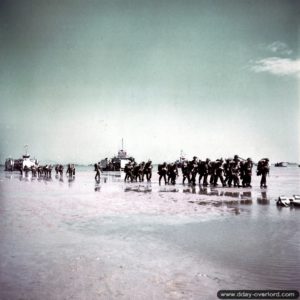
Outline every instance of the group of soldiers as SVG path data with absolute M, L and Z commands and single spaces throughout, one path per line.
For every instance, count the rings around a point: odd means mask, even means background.
M 254 164 L 251 158 L 243 159 L 236 155 L 235 154 L 234 158 L 220 159 L 213 161 L 209 159 L 204 160 L 198 159 L 195 155 L 191 161 L 185 160 L 167 164 L 166 162 L 158 165 L 159 185 L 163 179 L 165 184 L 170 184 L 175 185 L 179 174 L 179 169 L 181 169 L 182 175 L 182 184 L 186 182 L 191 185 L 196 185 L 196 182 L 201 185 L 206 186 L 217 186 L 219 181 L 223 186 L 246 187 L 251 187 L 252 175 L 252 171 Z M 152 161 L 137 163 L 133 160 L 131 160 L 126 164 L 124 169 L 125 175 L 124 181 L 137 181 L 142 182 L 146 176 L 147 182 L 151 181 L 152 173 Z M 262 158 L 257 165 L 257 175 L 261 177 L 260 187 L 267 187 L 266 182 L 266 178 L 269 171 L 269 158 Z M 98 166 L 96 177 L 100 180 L 100 167 Z
M 181 169 L 182 175 L 182 184 L 186 182 L 191 185 L 196 185 L 196 183 L 203 186 L 217 186 L 220 181 L 223 187 L 251 187 L 252 177 L 252 173 L 254 164 L 251 158 L 243 159 L 236 155 L 235 154 L 234 158 L 220 159 L 213 161 L 208 158 L 205 160 L 198 159 L 195 155 L 191 161 L 185 160 L 167 164 L 166 162 L 158 165 L 159 185 L 161 185 L 162 178 L 165 184 L 170 184 L 175 185 L 179 174 L 179 169 Z M 150 159 L 146 162 L 136 163 L 134 159 L 130 159 L 124 169 L 125 174 L 124 181 L 127 182 L 142 182 L 146 179 L 150 183 L 152 176 L 152 162 Z M 268 158 L 262 158 L 257 164 L 256 176 L 261 176 L 260 187 L 263 188 L 267 187 L 266 179 L 270 169 Z M 95 164 L 95 172 L 96 170 L 95 180 L 100 182 L 100 174 L 102 171 L 99 164 Z
M 134 182 L 138 182 L 136 181 L 142 182 L 146 179 L 149 183 L 151 181 L 152 175 L 152 162 L 153 161 L 149 160 L 145 163 L 146 162 L 136 163 L 135 161 L 132 157 L 125 166 L 124 169 L 125 175 L 124 182 L 129 182 L 127 181 Z M 94 165 L 95 171 L 96 172 L 95 179 L 96 181 L 100 181 L 100 174 L 102 171 L 99 163 Z
M 167 183 L 176 184 L 176 179 L 178 176 L 178 167 L 180 167 L 182 171 L 182 181 L 183 185 L 186 181 L 192 185 L 196 185 L 196 180 L 198 173 L 198 183 L 204 186 L 217 186 L 219 181 L 220 181 L 223 187 L 227 186 L 242 187 L 251 187 L 253 163 L 252 158 L 243 159 L 236 155 L 232 158 L 228 158 L 224 160 L 222 158 L 212 161 L 208 158 L 205 160 L 198 159 L 195 155 L 191 161 L 184 160 L 180 163 L 173 163 L 169 164 L 165 163 L 158 165 L 159 183 L 160 185 L 163 178 L 166 185 Z M 261 177 L 260 187 L 267 187 L 266 182 L 266 178 L 269 171 L 269 158 L 262 158 L 257 165 L 257 175 Z
M 25 165 L 23 168 L 21 166 L 19 169 L 21 176 L 24 172 L 26 177 L 27 175 L 28 177 L 28 173 L 31 171 L 33 177 L 45 177 L 49 178 L 51 177 L 52 169 L 53 169 L 52 165 L 43 165 L 45 166 L 40 165 L 36 166 L 34 165 L 30 167 L 29 167 Z
M 70 177 L 75 177 L 75 165 L 73 164 L 68 164 L 67 167 L 66 175 Z M 62 177 L 63 176 L 64 166 L 61 164 L 55 166 L 55 171 L 57 176 L 60 175 Z
M 149 160 L 145 163 L 146 162 L 140 162 L 142 163 L 138 164 L 134 161 L 130 160 L 125 166 L 124 170 L 125 174 L 124 182 L 125 181 L 138 181 L 143 182 L 145 177 L 148 182 L 150 182 L 152 177 L 152 162 L 153 161 Z
M 33 166 L 29 167 L 25 165 L 24 168 L 19 167 L 20 174 L 23 175 L 23 171 L 27 177 L 28 175 L 28 174 L 31 170 L 33 178 L 34 177 L 40 177 L 51 178 L 53 168 L 54 167 L 50 164 L 46 165 L 42 166 L 44 165 Z M 67 167 L 66 176 L 67 174 L 70 178 L 71 177 L 75 176 L 75 168 L 74 164 L 68 164 Z M 60 164 L 55 166 L 55 170 L 57 177 L 60 173 L 61 178 L 63 175 L 64 166 Z

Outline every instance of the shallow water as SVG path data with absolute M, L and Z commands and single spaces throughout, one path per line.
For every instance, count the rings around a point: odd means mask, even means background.
M 159 186 L 156 173 L 151 183 L 124 183 L 121 173 L 103 173 L 99 184 L 95 184 L 93 168 L 78 168 L 74 181 L 64 176 L 63 180 L 53 175 L 50 180 L 27 177 L 0 170 L 0 243 L 0 299 L 7 299 L 148 299 L 215 299 L 219 289 L 269 289 L 273 288 L 298 289 L 300 273 L 300 234 L 300 208 L 277 208 L 275 200 L 280 195 L 300 194 L 300 168 L 286 168 L 272 168 L 268 182 L 268 189 L 259 189 L 259 177 L 253 176 L 253 188 L 194 188 L 180 184 L 173 186 Z

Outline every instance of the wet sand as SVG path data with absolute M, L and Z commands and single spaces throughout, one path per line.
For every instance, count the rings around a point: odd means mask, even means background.
M 266 289 L 270 288 L 297 289 L 300 276 L 299 231 L 300 226 L 299 209 L 276 207 L 275 200 L 281 194 L 289 195 L 300 194 L 300 168 L 272 168 L 268 189 L 259 189 L 258 177 L 253 176 L 253 188 L 194 188 L 178 184 L 174 186 L 159 186 L 155 173 L 152 183 L 125 183 L 118 173 L 104 173 L 99 184 L 95 184 L 93 169 L 78 170 L 75 180 L 61 179 L 54 176 L 50 180 L 21 177 L 16 173 L 0 171 L 0 237 L 1 241 L 0 256 L 0 299 L 215 299 L 219 289 Z

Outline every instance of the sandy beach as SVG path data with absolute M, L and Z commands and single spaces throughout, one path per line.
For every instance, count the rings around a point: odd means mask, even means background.
M 143 183 L 123 183 L 123 173 L 103 173 L 100 184 L 95 184 L 93 168 L 78 169 L 75 180 L 69 180 L 65 175 L 63 180 L 53 175 L 50 180 L 21 176 L 15 173 L 0 171 L 0 208 L 1 212 L 0 229 L 0 299 L 215 299 L 219 289 L 297 289 L 300 275 L 299 262 L 299 209 L 276 207 L 275 199 L 284 194 L 289 196 L 300 193 L 300 168 L 285 168 L 272 168 L 268 183 L 268 189 L 260 190 L 258 177 L 253 176 L 253 188 L 207 188 L 182 186 L 180 177 L 176 186 L 159 186 L 155 173 L 151 184 Z

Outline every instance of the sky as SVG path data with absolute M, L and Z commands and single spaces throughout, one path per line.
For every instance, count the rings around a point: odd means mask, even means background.
M 300 162 L 300 96 L 299 91 L 300 69 L 300 2 L 296 0 L 242 0 L 209 0 L 205 1 L 175 0 L 131 0 L 113 1 L 43 0 L 31 1 L 0 0 L 0 162 L 4 162 L 6 157 L 18 158 L 24 153 L 24 145 L 29 145 L 29 152 L 41 162 L 51 161 L 60 162 L 93 163 L 105 157 L 113 157 L 121 147 L 121 139 L 124 138 L 124 148 L 139 161 L 150 159 L 155 162 L 171 161 L 179 158 L 181 149 L 190 158 L 195 155 L 201 158 L 231 157 L 235 154 L 256 160 L 268 156 L 272 162 L 281 161 Z

